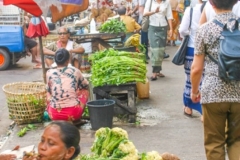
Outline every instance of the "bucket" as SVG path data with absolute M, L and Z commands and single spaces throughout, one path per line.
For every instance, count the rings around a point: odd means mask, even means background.
M 107 127 L 112 128 L 113 118 L 114 111 L 114 107 L 115 101 L 111 100 L 107 100 L 101 99 L 100 100 L 96 100 L 88 102 L 87 101 L 87 105 L 89 112 L 90 118 L 90 122 L 93 130 L 97 130 L 102 127 Z

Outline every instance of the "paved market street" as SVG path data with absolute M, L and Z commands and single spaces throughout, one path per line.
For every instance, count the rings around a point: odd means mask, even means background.
M 182 93 L 184 85 L 185 77 L 184 71 L 182 66 L 179 67 L 172 64 L 171 60 L 177 47 L 167 47 L 166 52 L 170 54 L 170 58 L 164 60 L 162 73 L 166 76 L 155 81 L 150 81 L 150 99 L 144 100 L 138 100 L 137 107 L 149 114 L 145 114 L 147 123 L 143 122 L 145 118 L 140 119 L 140 125 L 118 124 L 117 126 L 121 127 L 127 131 L 129 135 L 129 139 L 134 143 L 139 152 L 145 152 L 154 150 L 160 153 L 167 152 L 177 155 L 182 160 L 206 160 L 203 145 L 203 133 L 202 124 L 200 120 L 200 116 L 197 112 L 193 112 L 194 118 L 188 118 L 183 115 Z M 33 81 L 38 81 L 42 80 L 42 69 L 32 69 L 32 65 L 30 61 L 30 56 L 25 59 L 21 59 L 16 66 L 12 67 L 8 70 L 4 71 L 0 71 L 0 87 L 2 88 L 4 84 L 12 82 Z M 40 137 L 44 127 L 42 124 L 37 124 L 38 128 L 34 131 L 28 132 L 25 136 L 21 138 L 17 136 L 17 132 L 21 129 L 22 126 L 15 126 L 11 135 L 3 146 L 0 145 L 0 152 L 9 149 L 13 149 L 16 145 L 20 145 L 22 147 L 28 146 L 33 144 L 37 145 L 40 140 Z M 7 132 L 9 126 L 12 121 L 8 119 L 8 110 L 4 93 L 0 89 L 0 100 L 1 102 L 0 107 L 0 141 L 3 139 Z M 80 144 L 81 148 L 81 153 L 90 153 L 90 148 L 94 139 L 94 131 L 86 129 L 81 129 L 81 140 Z M 148 77 L 151 77 L 151 66 L 149 62 L 148 67 Z

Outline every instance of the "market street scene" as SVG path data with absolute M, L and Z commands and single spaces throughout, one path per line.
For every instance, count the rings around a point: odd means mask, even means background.
M 240 40 L 240 2 L 236 0 L 146 0 L 50 0 L 0 0 L 0 101 L 0 160 L 142 160 L 240 160 L 240 154 L 240 65 L 240 50 L 238 44 Z

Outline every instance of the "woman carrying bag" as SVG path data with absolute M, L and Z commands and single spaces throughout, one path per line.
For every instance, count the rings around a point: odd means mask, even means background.
M 160 71 L 162 70 L 162 62 L 164 58 L 164 55 L 167 38 L 168 25 L 168 23 L 170 28 L 169 33 L 170 38 L 172 35 L 173 30 L 172 25 L 172 18 L 173 20 L 171 6 L 168 1 L 164 0 L 147 0 L 145 5 L 144 12 L 143 16 L 149 16 L 149 21 L 148 36 L 150 45 L 151 53 L 152 73 L 151 79 L 152 81 L 157 80 L 157 76 L 161 77 L 165 77 L 164 76 Z
M 199 26 L 199 21 L 204 5 L 203 0 L 199 0 L 198 4 L 194 7 L 192 8 L 188 7 L 185 11 L 179 30 L 180 35 L 182 38 L 187 35 L 189 35 L 189 39 L 187 47 L 187 51 L 186 51 L 184 68 L 186 76 L 186 81 L 183 95 L 184 111 L 184 115 L 190 117 L 192 117 L 192 109 L 197 110 L 201 115 L 202 113 L 201 105 L 198 101 L 198 103 L 193 103 L 190 96 L 191 89 L 190 74 L 191 65 L 193 60 L 194 52 L 194 41 L 196 32 Z

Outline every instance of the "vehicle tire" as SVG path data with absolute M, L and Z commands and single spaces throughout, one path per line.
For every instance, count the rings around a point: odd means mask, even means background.
M 7 69 L 7 68 L 10 64 L 10 57 L 9 53 L 5 50 L 4 49 L 0 49 L 0 70 L 4 70 Z

